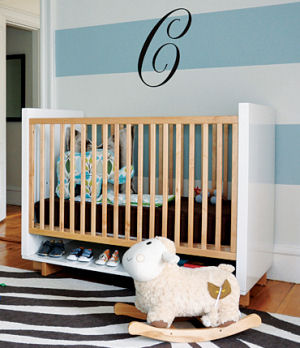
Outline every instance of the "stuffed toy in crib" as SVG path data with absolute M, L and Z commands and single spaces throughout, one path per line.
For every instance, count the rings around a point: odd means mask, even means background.
M 206 267 L 191 269 L 177 266 L 179 258 L 176 254 L 175 244 L 170 240 L 163 237 L 156 237 L 136 244 L 126 251 L 123 257 L 123 265 L 125 269 L 134 280 L 136 291 L 136 308 L 147 314 L 147 323 L 157 327 L 170 327 L 175 317 L 182 317 L 201 316 L 202 323 L 207 327 L 215 327 L 230 322 L 237 322 L 240 318 L 239 304 L 240 290 L 238 282 L 232 273 L 234 269 L 233 265 L 221 264 L 217 267 Z

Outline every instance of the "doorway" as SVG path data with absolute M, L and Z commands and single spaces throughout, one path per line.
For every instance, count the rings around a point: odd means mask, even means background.
M 37 68 L 32 72 L 33 76 L 32 88 L 33 88 L 31 104 L 25 106 L 39 107 L 39 103 L 40 94 L 39 69 L 40 62 L 39 55 L 40 5 L 39 0 L 31 0 L 29 1 L 17 0 L 13 2 L 9 0 L 1 0 L 0 5 L 0 221 L 4 220 L 6 216 L 7 192 L 7 175 L 6 170 L 7 164 L 7 140 L 9 141 L 8 146 L 11 147 L 11 142 L 16 143 L 21 140 L 21 136 L 20 132 L 16 133 L 8 129 L 9 133 L 5 129 L 12 127 L 7 127 L 6 116 L 6 57 L 7 53 L 6 48 L 6 44 L 8 27 L 12 27 L 15 29 L 23 30 L 31 32 L 32 40 L 32 51 L 37 53 L 32 55 L 32 65 Z M 20 205 L 21 182 L 16 185 L 10 185 L 9 189 L 13 189 L 17 194 Z M 15 173 L 21 174 L 21 166 L 19 168 L 13 166 Z M 19 127 L 21 130 L 21 124 L 19 121 Z M 15 124 L 14 128 L 18 128 Z M 15 200 L 15 204 L 19 202 Z
M 22 149 L 22 143 L 21 134 L 22 130 L 21 115 L 21 103 L 17 100 L 15 91 L 20 90 L 22 82 L 24 85 L 24 100 L 23 107 L 30 108 L 35 107 L 39 107 L 39 31 L 26 30 L 18 27 L 6 25 L 6 54 L 7 58 L 21 57 L 24 58 L 24 68 L 23 74 L 20 74 L 19 64 L 10 64 L 16 59 L 7 59 L 6 80 L 7 91 L 6 96 L 6 183 L 6 192 L 7 204 L 14 205 L 21 205 L 21 185 L 22 177 L 21 173 L 22 161 L 21 157 Z M 13 108 L 10 104 L 18 104 L 19 108 Z M 22 81 L 17 77 L 22 76 Z

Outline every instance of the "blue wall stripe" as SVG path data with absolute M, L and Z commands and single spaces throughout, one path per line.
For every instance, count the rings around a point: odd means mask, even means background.
M 150 60 L 152 60 L 153 54 L 161 45 L 167 42 L 173 42 L 179 47 L 181 55 L 179 69 L 189 69 L 219 67 L 293 63 L 300 62 L 300 3 L 291 3 L 281 5 L 252 8 L 237 10 L 199 14 L 193 14 L 191 27 L 187 34 L 178 40 L 167 39 L 166 28 L 170 19 L 160 28 L 151 46 L 147 61 L 145 61 L 144 71 L 151 71 Z M 137 72 L 138 59 L 143 43 L 159 19 L 147 20 L 62 30 L 56 31 L 56 76 L 68 76 L 94 74 Z M 160 57 L 161 67 L 167 62 L 172 65 L 172 52 L 167 49 Z
M 275 137 L 276 145 L 276 174 L 275 178 L 276 180 L 276 184 L 291 185 L 300 185 L 300 124 L 291 124 L 287 125 L 276 125 L 276 139 Z

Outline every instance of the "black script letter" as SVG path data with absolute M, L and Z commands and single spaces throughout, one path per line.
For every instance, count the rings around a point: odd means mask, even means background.
M 149 47 L 149 46 L 157 31 L 164 21 L 172 14 L 177 11 L 184 10 L 188 15 L 188 21 L 185 27 L 182 32 L 177 35 L 172 36 L 170 32 L 171 27 L 176 21 L 180 22 L 181 18 L 176 18 L 172 20 L 169 24 L 167 28 L 167 34 L 170 39 L 178 39 L 185 35 L 189 29 L 191 25 L 192 18 L 191 14 L 187 9 L 183 8 L 179 8 L 170 12 L 160 19 L 158 23 L 154 27 L 151 31 L 146 40 L 141 50 L 138 62 L 138 72 L 140 77 L 144 84 L 150 87 L 158 87 L 164 84 L 169 81 L 176 71 L 179 64 L 180 58 L 180 52 L 178 47 L 173 43 L 166 43 L 159 48 L 155 53 L 152 60 L 152 66 L 155 72 L 161 73 L 167 69 L 168 65 L 167 62 L 162 70 L 158 70 L 156 66 L 156 61 L 159 54 L 165 47 L 169 46 L 174 47 L 176 55 L 174 63 L 168 76 L 160 83 L 156 85 L 151 85 L 145 81 L 142 75 L 142 68 L 145 56 Z

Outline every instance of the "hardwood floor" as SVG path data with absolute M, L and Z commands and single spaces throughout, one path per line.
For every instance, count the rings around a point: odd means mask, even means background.
M 264 311 L 283 314 L 300 317 L 300 284 L 296 284 L 272 280 L 267 280 L 267 284 L 264 286 L 256 285 L 251 292 L 251 299 L 249 308 Z M 14 206 L 7 206 L 7 217 L 4 221 L 0 222 L 0 265 L 6 265 L 12 267 L 33 270 L 33 265 L 31 261 L 23 260 L 21 256 L 21 211 L 20 207 Z M 66 268 L 65 273 L 69 272 Z

